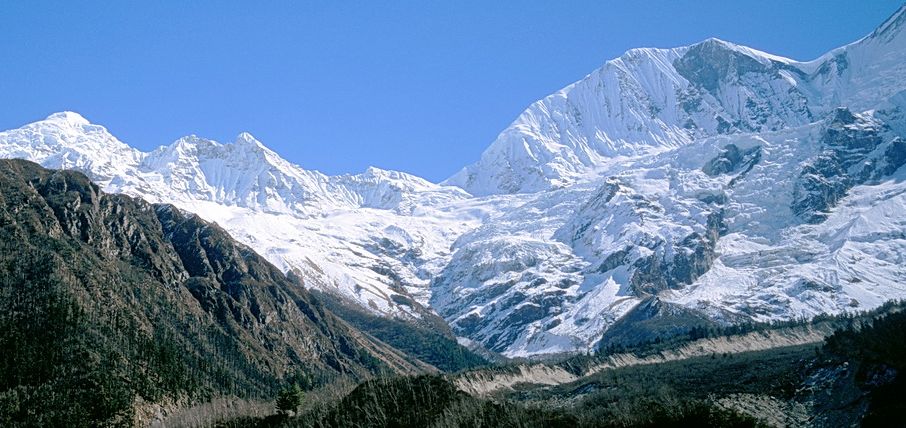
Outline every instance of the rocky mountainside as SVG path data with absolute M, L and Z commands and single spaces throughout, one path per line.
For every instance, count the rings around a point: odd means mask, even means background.
M 86 421 L 128 421 L 143 403 L 184 402 L 209 399 L 213 396 L 272 397 L 283 379 L 304 372 L 314 384 L 341 377 L 364 379 L 381 372 L 416 373 L 435 369 L 363 334 L 337 318 L 303 288 L 249 248 L 233 241 L 224 230 L 170 205 L 155 205 L 124 195 L 108 195 L 79 172 L 49 170 L 22 160 L 0 160 L 0 349 L 0 407 L 12 423 L 21 420 L 40 425 L 80 425 Z M 85 408 L 85 403 L 97 403 L 98 408 Z
M 355 303 L 370 313 L 428 327 L 445 321 L 462 342 L 513 357 L 590 350 L 617 337 L 671 333 L 654 326 L 777 320 L 874 308 L 889 299 L 905 297 L 906 221 L 899 214 L 906 205 L 903 164 L 906 160 L 906 8 L 902 8 L 867 37 L 804 63 L 714 39 L 678 49 L 633 49 L 583 79 L 530 106 L 483 154 L 482 158 L 439 186 L 404 173 L 370 169 L 365 174 L 330 177 L 289 163 L 245 133 L 228 145 L 190 136 L 149 153 L 138 152 L 75 113 L 61 113 L 18 129 L 0 133 L 0 156 L 26 158 L 50 167 L 80 169 L 108 190 L 175 205 L 214 222 L 309 287 Z M 607 336 L 614 324 L 621 332 Z

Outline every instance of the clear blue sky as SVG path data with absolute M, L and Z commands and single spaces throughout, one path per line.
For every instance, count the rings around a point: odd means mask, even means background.
M 632 47 L 671 47 L 693 43 L 713 36 L 803 61 L 867 34 L 898 8 L 902 0 L 840 1 L 635 1 L 622 4 L 606 1 L 417 1 L 221 2 L 145 1 L 56 2 L 13 0 L 0 2 L 0 129 L 14 128 L 61 110 L 76 110 L 131 145 L 147 151 L 191 133 L 227 142 L 247 130 L 293 163 L 332 174 L 363 171 L 368 165 L 407 171 L 438 182 L 479 157 L 480 153 L 528 104 L 586 75 L 607 60 Z

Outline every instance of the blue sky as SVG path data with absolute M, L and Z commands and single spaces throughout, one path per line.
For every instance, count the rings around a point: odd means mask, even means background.
M 0 95 L 0 129 L 14 128 L 61 110 L 76 110 L 130 144 L 146 151 L 190 133 L 227 142 L 247 130 L 293 163 L 332 174 L 363 171 L 369 165 L 406 171 L 438 182 L 473 161 L 528 104 L 586 75 L 604 62 L 632 47 L 671 47 L 693 43 L 712 36 L 804 61 L 866 35 L 899 7 L 902 1 L 640 1 L 623 4 L 606 1 L 296 2 L 112 1 L 55 2 L 15 0 L 0 2 Z

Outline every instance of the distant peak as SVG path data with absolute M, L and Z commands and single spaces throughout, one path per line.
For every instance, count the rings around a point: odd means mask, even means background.
M 61 122 L 65 122 L 78 125 L 87 125 L 91 123 L 78 113 L 70 111 L 64 111 L 51 114 L 44 120 L 50 121 Z
M 215 141 L 200 137 L 194 134 L 190 134 L 182 137 L 178 139 L 171 144 L 172 147 L 195 147 L 205 145 L 218 145 Z
M 242 132 L 238 134 L 234 141 L 235 144 L 244 144 L 257 145 L 261 145 L 260 141 L 257 140 L 253 135 L 248 132 Z
M 378 180 L 391 179 L 395 178 L 391 173 L 391 171 L 384 170 L 373 166 L 369 166 L 363 173 L 355 175 L 350 176 L 368 180 Z
M 250 148 L 255 150 L 272 151 L 265 146 L 257 139 L 251 134 L 247 132 L 242 132 L 235 138 L 234 143 L 236 146 Z
M 399 180 L 397 179 L 410 180 L 414 179 L 423 180 L 420 178 L 404 172 L 393 170 L 384 169 L 377 167 L 373 166 L 369 166 L 362 175 L 368 177 L 372 177 L 386 179 L 390 179 Z
M 794 63 L 797 61 L 781 56 L 775 55 L 752 48 L 723 40 L 715 37 L 711 37 L 693 45 L 689 46 L 689 52 L 695 55 L 699 55 L 703 52 L 725 52 L 731 55 L 743 55 L 754 59 L 766 64 L 773 62 L 788 63 Z
M 373 166 L 368 166 L 364 174 L 377 176 L 381 175 L 385 175 L 390 172 L 374 166 Z
M 215 146 L 219 145 L 215 141 L 204 139 L 193 134 L 191 135 L 183 136 L 167 146 L 161 146 L 154 152 L 160 154 L 167 154 L 180 156 L 184 156 L 188 154 L 197 152 L 200 148 L 208 146 Z
M 706 39 L 699 43 L 700 44 L 720 45 L 720 46 L 732 48 L 737 46 L 737 45 L 715 37 L 711 37 Z
M 715 37 L 711 37 L 704 40 L 700 42 L 688 46 L 692 49 L 716 49 L 736 51 L 739 47 L 738 45 L 731 43 Z
M 369 166 L 364 173 L 352 176 L 353 178 L 379 182 L 392 182 L 398 185 L 408 186 L 410 188 L 416 188 L 427 189 L 436 187 L 436 185 L 420 177 L 404 172 L 384 169 L 372 166 Z

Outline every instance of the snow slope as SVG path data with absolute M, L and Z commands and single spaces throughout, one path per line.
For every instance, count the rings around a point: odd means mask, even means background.
M 901 9 L 870 35 L 809 62 L 799 62 L 714 39 L 678 49 L 633 49 L 578 82 L 530 106 L 484 153 L 480 160 L 440 185 L 400 172 L 372 168 L 359 175 L 329 176 L 291 164 L 246 133 L 227 145 L 191 135 L 147 153 L 135 150 L 73 112 L 59 113 L 19 129 L 0 132 L 0 157 L 24 157 L 48 167 L 80 169 L 109 191 L 132 194 L 156 202 L 169 202 L 216 222 L 285 271 L 300 276 L 308 286 L 339 294 L 374 312 L 416 321 L 437 314 L 465 341 L 512 357 L 593 350 L 616 322 L 687 313 L 721 323 L 778 319 L 874 308 L 889 298 L 906 298 L 906 219 L 906 65 L 905 9 Z M 657 314 L 641 303 L 656 298 L 665 312 Z

